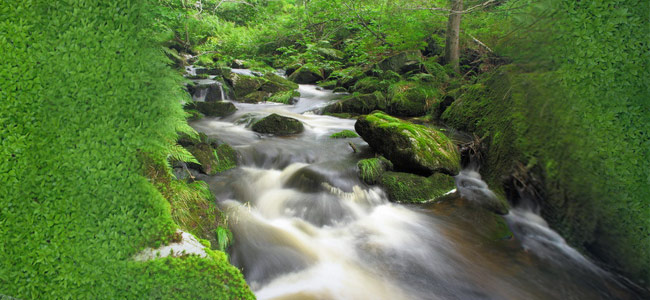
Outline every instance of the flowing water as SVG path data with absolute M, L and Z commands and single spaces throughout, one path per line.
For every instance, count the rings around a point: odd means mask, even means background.
M 381 188 L 364 185 L 357 177 L 356 161 L 373 155 L 363 139 L 333 139 L 328 136 L 343 129 L 354 130 L 354 121 L 313 113 L 337 97 L 330 92 L 317 90 L 315 86 L 300 85 L 301 99 L 294 105 L 270 103 L 251 104 L 235 103 L 239 111 L 225 119 L 207 118 L 191 124 L 199 131 L 233 145 L 241 155 L 241 166 L 216 176 L 203 176 L 217 197 L 219 205 L 226 213 L 235 238 L 230 250 L 231 262 L 241 269 L 247 281 L 259 299 L 640 299 L 642 291 L 631 289 L 625 281 L 601 269 L 566 244 L 535 212 L 528 209 L 514 209 L 504 218 L 477 208 L 473 203 L 494 195 L 474 172 L 466 170 L 458 176 L 459 190 L 440 203 L 409 205 L 390 203 Z M 274 112 L 304 122 L 305 132 L 296 136 L 278 137 L 256 134 L 248 128 L 253 121 Z M 354 143 L 359 151 L 355 154 L 348 142 Z M 514 234 L 505 229 L 506 222 Z

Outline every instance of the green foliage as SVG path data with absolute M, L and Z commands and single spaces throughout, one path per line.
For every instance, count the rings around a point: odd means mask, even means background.
M 231 231 L 226 227 L 220 226 L 219 225 L 215 231 L 215 233 L 218 245 L 218 250 L 223 251 L 225 252 L 226 250 L 232 242 L 233 240 L 233 235 Z
M 357 133 L 356 135 L 356 132 L 349 130 L 344 130 L 339 132 L 338 132 L 331 135 L 330 137 L 333 138 L 337 139 L 344 138 L 354 138 L 359 137 Z
M 238 270 L 229 265 L 222 254 L 212 252 L 209 258 L 189 257 L 159 259 L 146 262 L 135 262 L 131 258 L 144 248 L 169 241 L 176 229 L 170 213 L 170 204 L 140 172 L 142 165 L 136 153 L 151 153 L 157 162 L 163 160 L 185 118 L 179 100 L 186 97 L 181 87 L 181 78 L 166 65 L 169 61 L 154 38 L 162 38 L 151 31 L 154 26 L 150 1 L 78 1 L 71 3 L 56 1 L 25 2 L 9 0 L 0 5 L 0 49 L 3 58 L 0 62 L 0 121 L 3 125 L 0 135 L 0 254 L 0 290 L 2 294 L 23 299 L 44 298 L 67 299 L 215 298 L 254 298 Z

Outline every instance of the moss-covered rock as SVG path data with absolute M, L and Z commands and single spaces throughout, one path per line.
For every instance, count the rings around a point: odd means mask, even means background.
M 347 89 L 353 86 L 359 80 L 366 76 L 362 68 L 358 67 L 350 67 L 345 69 L 334 71 L 328 78 L 328 80 L 337 80 L 337 86 L 343 87 Z
M 387 92 L 389 86 L 389 82 L 376 77 L 366 77 L 356 82 L 352 89 L 356 92 L 363 93 L 372 93 L 376 91 Z
M 246 103 L 257 103 L 266 101 L 270 96 L 270 93 L 262 91 L 254 91 L 242 97 L 238 97 L 238 101 Z
M 348 93 L 348 90 L 346 88 L 342 87 L 336 87 L 333 89 L 333 93 Z
M 393 164 L 388 160 L 382 156 L 376 158 L 372 158 L 360 160 L 357 164 L 359 171 L 359 178 L 367 184 L 371 184 L 370 185 L 378 183 L 380 179 L 384 172 L 389 171 L 393 169 Z
M 234 113 L 237 109 L 233 103 L 224 101 L 215 101 L 211 102 L 195 102 L 193 105 L 199 112 L 206 116 L 215 117 L 222 117 L 230 115 Z
M 258 90 L 262 85 L 265 81 L 257 77 L 233 73 L 228 77 L 228 81 L 233 89 L 236 100 Z
M 389 89 L 388 96 L 390 104 L 387 111 L 394 115 L 411 117 L 424 115 L 432 106 L 437 105 L 440 101 L 440 95 L 437 89 L 429 84 L 412 81 L 401 81 L 390 86 Z
M 300 93 L 298 91 L 292 90 L 288 90 L 290 91 L 284 91 L 278 92 L 274 94 L 267 99 L 267 101 L 280 103 L 287 104 L 292 104 L 296 102 L 298 97 L 300 97 Z
M 349 113 L 364 114 L 369 113 L 375 110 L 385 110 L 387 106 L 387 102 L 385 96 L 380 92 L 379 91 L 369 94 L 360 94 L 356 93 L 345 97 L 341 100 L 324 108 L 323 113 Z
M 220 144 L 215 148 L 210 144 L 205 142 L 202 142 L 187 146 L 187 150 L 200 162 L 200 167 L 192 163 L 188 163 L 188 167 L 198 169 L 202 172 L 209 175 L 213 175 L 227 170 L 236 167 L 237 161 L 237 153 L 232 147 L 227 144 Z
M 322 70 L 316 66 L 312 64 L 304 64 L 298 69 L 293 72 L 289 77 L 291 81 L 302 84 L 312 84 L 324 79 L 324 75 Z
M 355 132 L 350 130 L 344 130 L 339 132 L 338 132 L 331 135 L 330 137 L 333 138 L 355 138 L 360 136 Z
M 374 150 L 388 158 L 394 165 L 397 170 L 428 176 L 436 172 L 440 172 L 451 175 L 456 175 L 460 167 L 460 156 L 456 145 L 440 131 L 420 125 L 412 124 L 390 116 L 382 112 L 375 112 L 371 114 L 359 117 L 355 125 L 355 130 Z
M 377 64 L 377 67 L 384 71 L 393 71 L 399 73 L 405 73 L 411 71 L 420 69 L 421 65 L 421 54 L 419 50 L 414 50 L 412 51 L 405 51 L 393 56 L 386 58 Z
M 259 133 L 279 135 L 288 135 L 300 133 L 304 130 L 304 126 L 300 121 L 293 118 L 283 116 L 276 114 L 272 114 L 256 122 L 252 126 L 252 130 Z
M 329 81 L 324 81 L 317 84 L 319 86 L 325 89 L 327 89 L 331 90 L 335 88 L 336 88 L 337 82 L 336 80 L 327 80 Z
M 433 76 L 436 83 L 441 84 L 449 81 L 449 76 L 446 69 L 441 65 L 437 62 L 435 58 L 427 58 L 423 63 L 425 71 L 429 74 Z
M 414 174 L 397 172 L 386 172 L 381 176 L 380 183 L 391 201 L 407 203 L 420 203 L 434 200 L 444 195 L 455 188 L 454 177 L 440 173 L 436 173 L 428 177 L 419 176 Z
M 295 90 L 299 88 L 298 84 L 284 78 L 274 73 L 266 73 L 262 78 L 264 79 L 264 83 L 261 85 L 260 90 L 271 93 L 275 93 Z

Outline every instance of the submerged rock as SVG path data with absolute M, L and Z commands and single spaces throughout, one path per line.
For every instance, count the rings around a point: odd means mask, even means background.
M 386 172 L 381 176 L 380 183 L 391 201 L 407 203 L 420 203 L 430 201 L 443 196 L 455 188 L 454 177 L 439 173 L 426 177 L 408 173 L 392 172 Z
M 304 130 L 304 126 L 300 121 L 293 118 L 283 116 L 276 114 L 272 114 L 252 124 L 252 130 L 259 133 L 279 135 L 288 135 L 300 133 Z
M 195 102 L 193 105 L 199 112 L 206 116 L 215 117 L 222 117 L 230 115 L 234 113 L 237 109 L 233 103 L 224 101 L 215 101 L 211 102 Z
M 460 166 L 460 156 L 457 148 L 454 143 L 441 132 L 424 126 L 412 124 L 390 116 L 382 112 L 374 112 L 374 113 L 360 117 L 355 124 L 355 130 L 374 150 L 388 158 L 394 165 L 397 170 L 428 176 L 437 172 L 453 175 L 458 174 Z

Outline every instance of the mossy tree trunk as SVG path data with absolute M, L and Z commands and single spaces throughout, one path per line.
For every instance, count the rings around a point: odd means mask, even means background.
M 446 36 L 445 53 L 444 60 L 446 64 L 451 64 L 453 68 L 456 72 L 459 72 L 459 39 L 460 25 L 463 7 L 463 0 L 451 0 L 451 10 L 449 16 L 447 29 Z

